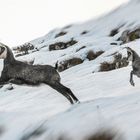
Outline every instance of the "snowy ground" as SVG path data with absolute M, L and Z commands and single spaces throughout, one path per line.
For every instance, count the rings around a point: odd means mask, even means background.
M 140 128 L 140 96 L 139 92 L 140 88 L 140 78 L 134 77 L 136 86 L 132 87 L 129 82 L 129 76 L 131 69 L 131 65 L 126 67 L 108 72 L 97 72 L 101 62 L 113 60 L 109 55 L 117 51 L 123 53 L 121 54 L 126 55 L 126 51 L 122 47 L 129 46 L 131 47 L 140 54 L 140 47 L 139 49 L 140 39 L 121 46 L 119 40 L 117 46 L 110 45 L 111 42 L 116 42 L 116 40 L 125 29 L 132 29 L 140 25 L 140 13 L 139 15 L 140 4 L 138 0 L 134 0 L 123 6 L 105 16 L 95 20 L 92 20 L 82 24 L 74 25 L 68 29 L 64 30 L 69 33 L 64 36 L 54 39 L 54 36 L 63 29 L 57 29 L 51 32 L 47 35 L 38 39 L 32 41 L 30 42 L 39 48 L 43 47 L 40 51 L 24 56 L 17 58 L 21 60 L 26 60 L 35 59 L 35 64 L 49 64 L 54 65 L 57 60 L 60 61 L 71 57 L 78 56 L 84 59 L 86 51 L 91 49 L 95 51 L 104 50 L 105 52 L 95 60 L 91 61 L 86 60 L 81 64 L 64 71 L 60 73 L 62 79 L 62 83 L 71 89 L 81 102 L 80 104 L 71 105 L 66 98 L 45 84 L 35 87 L 24 85 L 23 86 L 13 85 L 14 89 L 10 91 L 6 88 L 10 85 L 6 85 L 0 89 L 0 127 L 2 131 L 0 140 L 29 140 L 29 138 L 33 140 L 57 140 L 59 137 L 64 135 L 72 140 L 84 140 L 84 138 L 94 133 L 98 130 L 106 128 L 112 128 L 123 134 L 126 140 L 137 140 L 140 136 L 139 132 Z M 64 50 L 54 51 L 48 51 L 48 45 L 55 42 L 68 40 L 72 37 L 78 40 L 78 44 L 75 45 Z M 121 27 L 120 31 L 116 36 L 112 37 L 108 36 L 111 30 L 123 24 L 126 24 Z M 28 137 L 32 132 L 39 128 L 43 131 L 38 136 Z M 88 46 L 76 54 L 76 49 L 77 49 L 84 45 Z M 85 36 L 78 35 L 84 30 L 90 31 Z M 3 66 L 1 60 L 0 62 L 0 70 Z

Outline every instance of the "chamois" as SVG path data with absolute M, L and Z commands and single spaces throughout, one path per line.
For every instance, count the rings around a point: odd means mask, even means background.
M 74 104 L 75 102 L 79 102 L 79 101 L 69 88 L 66 87 L 60 83 L 61 78 L 60 77 L 59 73 L 57 72 L 55 68 L 49 65 L 30 65 L 26 63 L 19 61 L 15 59 L 13 54 L 10 48 L 2 43 L 0 43 L 0 59 L 4 59 L 4 65 L 0 79 L 0 85 L 3 85 L 10 82 L 10 83 L 19 84 L 24 84 L 37 85 L 43 83 L 47 84 L 48 85 L 60 93 L 64 96 L 69 100 L 71 104 Z
M 132 67 L 133 69 L 130 73 L 130 84 L 133 86 L 135 86 L 135 84 L 133 80 L 133 75 L 135 75 L 140 78 L 140 57 L 139 56 L 135 51 L 128 47 L 124 47 L 127 49 L 127 59 L 128 61 L 132 61 Z

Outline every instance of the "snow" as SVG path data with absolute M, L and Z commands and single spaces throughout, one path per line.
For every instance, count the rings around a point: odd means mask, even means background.
M 112 54 L 116 52 L 120 53 L 124 56 L 126 56 L 126 51 L 123 47 L 130 46 L 140 55 L 140 47 L 139 49 L 140 39 L 120 46 L 120 41 L 116 41 L 123 31 L 130 28 L 132 30 L 140 25 L 140 16 L 139 12 L 140 4 L 138 0 L 133 0 L 110 13 L 99 18 L 80 24 L 74 24 L 68 28 L 56 29 L 44 36 L 29 42 L 38 47 L 39 51 L 23 56 L 16 58 L 20 60 L 35 60 L 34 64 L 49 64 L 54 66 L 57 60 L 60 62 L 76 56 L 83 59 L 84 63 L 68 69 L 60 73 L 63 84 L 71 89 L 81 102 L 80 104 L 71 105 L 67 100 L 67 99 L 47 85 L 43 84 L 34 87 L 26 85 L 19 86 L 13 84 L 13 90 L 8 90 L 10 85 L 6 85 L 0 89 L 0 126 L 4 131 L 0 139 L 3 140 L 22 140 L 22 138 L 28 135 L 38 128 L 43 129 L 43 133 L 37 137 L 33 137 L 34 140 L 56 140 L 63 135 L 73 140 L 81 140 L 101 129 L 112 129 L 116 130 L 124 136 L 128 140 L 135 140 L 140 137 L 139 132 L 140 126 L 138 125 L 140 122 L 139 115 L 140 117 L 140 97 L 139 93 L 140 83 L 140 79 L 134 76 L 135 87 L 132 87 L 129 82 L 129 78 L 131 69 L 131 65 L 124 68 L 119 69 L 107 72 L 97 72 L 101 63 L 106 61 L 109 62 L 113 60 Z M 69 41 L 73 36 L 78 42 L 78 43 L 64 50 L 50 51 L 48 48 L 50 44 L 60 41 Z M 106 52 L 104 53 L 92 61 L 88 61 L 85 57 L 85 55 L 89 50 L 93 50 L 95 52 L 102 50 Z M 118 34 L 113 37 L 108 36 L 111 30 L 120 27 Z M 62 31 L 67 31 L 66 35 L 56 38 L 55 35 Z M 0 60 L 0 71 L 2 70 L 4 61 Z M 77 52 L 75 51 L 83 46 L 87 47 Z M 84 36 L 80 33 L 84 31 L 89 31 Z M 113 42 L 117 42 L 119 45 L 109 45 Z

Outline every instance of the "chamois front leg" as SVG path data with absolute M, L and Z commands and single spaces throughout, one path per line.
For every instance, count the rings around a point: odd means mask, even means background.
M 6 84 L 9 82 L 5 80 L 3 80 L 0 76 L 0 88 L 1 88 Z
M 135 84 L 133 80 L 133 74 L 134 74 L 132 70 L 130 73 L 130 84 L 133 86 L 135 86 Z
M 20 85 L 24 84 L 24 81 L 20 80 L 21 79 L 13 78 L 15 79 L 10 79 L 9 82 L 15 84 Z

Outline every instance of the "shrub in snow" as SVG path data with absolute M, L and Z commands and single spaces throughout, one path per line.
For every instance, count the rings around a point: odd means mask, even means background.
M 94 60 L 95 59 L 103 53 L 104 53 L 104 51 L 100 51 L 96 52 L 96 53 L 90 50 L 87 54 L 87 58 L 90 62 L 90 60 Z
M 63 61 L 60 63 L 59 63 L 58 67 L 58 71 L 61 72 L 69 68 L 77 65 L 83 63 L 83 60 L 80 58 L 71 58 L 71 59 Z
M 18 53 L 20 53 L 24 54 L 24 55 L 29 53 L 29 50 L 34 50 L 35 48 L 33 44 L 29 43 L 26 43 L 22 45 L 14 48 L 12 49 Z
M 54 44 L 49 45 L 49 49 L 50 51 L 54 50 L 58 50 L 65 49 L 77 43 L 77 41 L 72 38 L 70 41 L 66 42 L 58 42 Z
M 126 30 L 122 33 L 122 34 L 120 38 L 120 39 L 123 43 L 127 43 L 135 40 L 140 38 L 140 29 L 138 28 L 132 31 Z
M 105 62 L 101 63 L 100 68 L 99 72 L 100 71 L 108 71 L 120 68 L 128 66 L 129 62 L 128 62 L 126 57 L 122 57 L 122 55 L 120 54 L 118 54 L 114 56 L 114 61 L 112 62 Z

